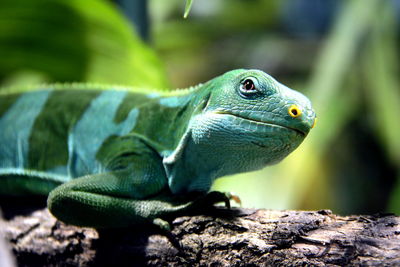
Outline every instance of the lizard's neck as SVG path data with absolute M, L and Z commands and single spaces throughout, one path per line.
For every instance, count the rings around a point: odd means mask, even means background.
M 169 186 L 172 193 L 184 193 L 196 191 L 199 192 L 205 192 L 209 191 L 215 179 L 223 176 L 252 170 L 261 168 L 266 165 L 260 154 L 264 151 L 254 151 L 254 148 L 247 148 L 243 143 L 243 149 L 238 149 L 235 145 L 230 147 L 218 142 L 211 136 L 209 136 L 207 142 L 196 140 L 196 134 L 193 134 L 193 128 L 189 128 L 189 130 L 182 139 L 180 144 L 174 152 L 167 157 L 164 158 L 163 163 L 165 168 Z M 242 159 L 247 157 L 249 161 L 243 161 Z M 246 155 L 253 155 L 250 158 Z
M 168 183 L 172 193 L 185 193 L 194 191 L 203 192 L 207 192 L 211 186 L 216 177 L 216 169 L 219 162 L 213 162 L 216 164 L 209 164 L 213 161 L 206 157 L 206 153 L 199 153 L 195 144 L 191 136 L 191 132 L 188 132 L 174 153 L 165 158 L 163 162 L 168 179 Z
M 269 165 L 279 162 L 298 146 L 302 142 L 300 138 L 294 139 L 298 134 L 295 132 L 273 127 L 255 125 L 258 127 L 249 130 L 249 126 L 252 126 L 251 121 L 247 124 L 236 123 L 235 118 L 227 117 L 214 112 L 206 112 L 197 115 L 192 118 L 189 124 L 188 130 L 173 153 L 164 158 L 163 162 L 167 174 L 169 187 L 173 193 L 182 193 L 196 191 L 208 191 L 216 178 L 232 174 L 257 170 Z

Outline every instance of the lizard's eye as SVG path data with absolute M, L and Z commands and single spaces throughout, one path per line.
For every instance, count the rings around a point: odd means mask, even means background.
M 246 79 L 243 84 L 243 86 L 242 84 L 243 90 L 247 91 L 251 91 L 255 89 L 255 87 L 254 82 L 250 79 Z
M 258 91 L 256 87 L 255 83 L 252 78 L 247 78 L 241 83 L 240 90 L 241 93 L 246 96 L 250 94 L 257 93 Z

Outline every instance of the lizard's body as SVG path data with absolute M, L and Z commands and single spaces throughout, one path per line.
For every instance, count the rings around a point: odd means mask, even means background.
M 69 223 L 98 227 L 112 227 L 125 226 L 155 219 L 187 209 L 192 203 L 183 197 L 193 192 L 207 193 L 216 178 L 230 174 L 258 169 L 281 160 L 299 145 L 314 123 L 315 115 L 308 100 L 304 96 L 285 87 L 260 71 L 235 70 L 193 88 L 166 93 L 117 88 L 104 88 L 80 84 L 47 86 L 26 92 L 11 90 L 0 93 L 0 194 L 7 195 L 40 194 L 50 194 L 48 204 L 51 211 L 60 219 Z M 254 90 L 244 88 L 251 80 Z

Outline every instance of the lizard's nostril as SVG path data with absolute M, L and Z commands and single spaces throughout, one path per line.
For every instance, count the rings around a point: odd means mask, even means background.
M 289 107 L 288 112 L 291 117 L 296 118 L 300 116 L 301 116 L 302 112 L 300 108 L 296 105 L 295 106 L 294 104 Z

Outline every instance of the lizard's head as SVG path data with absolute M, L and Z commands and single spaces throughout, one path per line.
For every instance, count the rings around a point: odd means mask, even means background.
M 209 97 L 208 102 L 202 113 L 195 117 L 191 129 L 194 142 L 200 145 L 212 144 L 215 149 L 215 154 L 227 161 L 232 161 L 232 165 L 238 165 L 240 171 L 247 171 L 261 168 L 266 165 L 278 162 L 299 146 L 316 122 L 316 116 L 309 100 L 303 95 L 281 84 L 264 72 L 257 70 L 233 70 L 209 82 L 205 87 L 209 87 Z M 231 170 L 224 170 L 224 174 L 239 172 L 233 166 Z
M 226 73 L 197 88 L 197 99 L 194 113 L 190 120 L 186 133 L 173 153 L 162 160 L 167 173 L 169 186 L 173 193 L 196 191 L 208 191 L 214 179 L 226 175 L 260 169 L 267 165 L 277 163 L 299 146 L 314 125 L 316 118 L 310 102 L 305 96 L 284 86 L 262 71 L 256 70 L 235 70 Z

